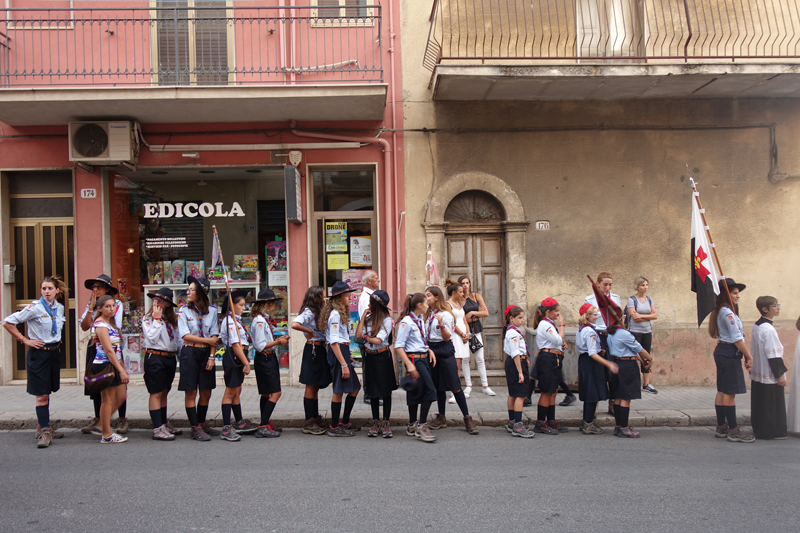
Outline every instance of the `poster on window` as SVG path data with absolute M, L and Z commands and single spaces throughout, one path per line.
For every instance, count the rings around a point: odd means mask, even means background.
M 355 343 L 355 334 L 359 319 L 358 306 L 360 296 L 363 286 L 362 278 L 365 270 L 357 269 L 349 269 L 342 272 L 342 280 L 346 282 L 350 288 L 356 290 L 352 294 L 350 305 L 350 324 L 351 340 L 350 347 L 351 355 L 355 357 L 359 357 L 363 355 L 360 350 L 360 345 Z
M 353 267 L 372 267 L 371 250 L 371 237 L 358 236 L 360 237 L 350 237 L 350 265 Z
M 325 222 L 325 234 L 326 252 L 347 252 L 347 222 Z

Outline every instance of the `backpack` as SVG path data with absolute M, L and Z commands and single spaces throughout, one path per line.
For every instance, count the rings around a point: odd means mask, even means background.
M 626 307 L 624 315 L 624 324 L 626 330 L 631 322 L 630 314 L 626 303 Z M 635 294 L 628 298 L 629 301 L 633 297 L 635 311 L 638 313 L 638 299 Z M 646 295 L 646 299 L 652 310 L 653 302 L 651 298 Z

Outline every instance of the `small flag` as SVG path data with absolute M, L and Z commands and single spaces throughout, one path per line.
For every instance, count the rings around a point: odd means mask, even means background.
M 426 252 L 429 257 L 426 263 L 426 268 L 428 272 L 428 284 L 431 286 L 437 286 L 441 283 L 439 270 L 432 251 L 429 244 L 429 250 Z
M 618 304 L 602 293 L 594 280 L 589 276 L 587 276 L 592 284 L 595 297 L 598 305 L 597 306 L 600 313 L 606 326 L 617 324 L 623 327 L 622 318 L 622 311 Z
M 713 261 L 710 256 L 711 250 L 705 226 L 699 208 L 698 203 L 693 195 L 692 202 L 691 241 L 691 290 L 696 293 L 697 299 L 698 328 L 710 312 L 714 309 L 716 296 L 720 293 L 719 284 L 719 277 Z
M 223 264 L 218 234 L 215 229 L 213 233 L 212 252 L 211 269 L 215 269 L 219 265 Z

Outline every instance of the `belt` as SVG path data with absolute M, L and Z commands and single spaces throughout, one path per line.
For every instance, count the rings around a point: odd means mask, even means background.
M 184 342 L 183 345 L 184 346 L 192 347 L 197 348 L 201 348 L 210 349 L 210 347 L 208 344 L 196 343 L 188 342 Z
M 265 349 L 264 351 L 258 352 L 261 355 L 270 355 L 274 353 L 274 350 L 272 349 L 267 350 Z
M 166 357 L 170 356 L 174 356 L 177 355 L 173 352 L 169 352 L 163 351 L 158 350 L 146 349 L 146 354 L 152 354 Z
M 522 360 L 526 360 L 526 361 L 530 359 L 530 357 L 526 355 L 519 355 L 518 357 Z
M 411 359 L 411 360 L 413 364 L 415 358 L 423 359 L 427 358 L 429 354 L 426 351 L 423 355 L 423 353 L 407 353 L 407 354 Z
M 368 354 L 372 355 L 389 351 L 389 347 L 387 346 L 378 350 L 366 350 L 367 354 Z
M 540 349 L 540 351 L 546 352 L 558 355 L 562 355 L 564 353 L 561 351 L 549 349 Z
M 615 358 L 615 359 L 622 360 L 634 360 L 639 359 L 638 356 L 627 357 L 623 357 L 611 356 Z
M 735 345 L 735 343 L 728 342 L 724 341 L 718 340 L 718 344 L 724 344 L 731 345 Z
M 323 346 L 325 345 L 325 341 L 308 341 L 305 343 L 311 345 L 316 346 Z
M 51 343 L 43 345 L 39 350 L 52 351 L 58 350 L 61 346 L 61 342 L 57 342 L 55 343 Z

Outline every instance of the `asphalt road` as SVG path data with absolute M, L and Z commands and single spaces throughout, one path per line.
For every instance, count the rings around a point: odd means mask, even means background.
M 439 531 L 468 532 L 559 531 L 736 532 L 798 531 L 800 518 L 800 439 L 737 444 L 714 438 L 711 428 L 644 428 L 640 440 L 624 440 L 610 435 L 586 436 L 574 431 L 560 436 L 538 436 L 531 440 L 512 438 L 502 428 L 482 428 L 478 437 L 455 428 L 438 431 L 439 441 L 431 445 L 410 439 L 398 427 L 392 440 L 366 438 L 365 429 L 354 438 L 312 437 L 288 428 L 280 439 L 243 438 L 239 443 L 190 441 L 185 435 L 174 442 L 154 442 L 146 430 L 132 430 L 127 444 L 99 445 L 98 438 L 67 429 L 65 437 L 43 451 L 36 448 L 32 431 L 0 431 L 0 531 L 74 532 L 115 531 L 348 531 Z

